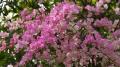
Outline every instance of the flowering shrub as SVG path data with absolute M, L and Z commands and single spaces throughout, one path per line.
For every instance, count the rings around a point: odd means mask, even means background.
M 76 4 L 72 2 L 67 2 L 67 1 L 55 4 L 51 10 L 49 11 L 46 9 L 42 7 L 38 9 L 32 9 L 26 8 L 20 12 L 20 16 L 17 20 L 10 22 L 5 23 L 5 28 L 7 28 L 6 32 L 1 32 L 0 34 L 2 47 L 0 47 L 0 51 L 2 52 L 3 51 L 11 53 L 11 56 L 14 57 L 14 61 L 16 61 L 12 64 L 16 67 L 21 66 L 26 67 L 24 66 L 29 66 L 30 63 L 32 67 L 61 67 L 120 67 L 120 51 L 119 53 L 120 47 L 120 29 L 119 25 L 120 21 L 119 22 L 120 16 L 120 10 L 119 8 L 120 4 L 115 1 L 116 2 L 109 0 L 101 0 L 97 1 L 95 0 L 90 4 L 80 5 L 77 1 Z M 112 14 L 117 17 L 110 16 L 108 15 Z M 111 6 L 114 2 L 116 5 Z

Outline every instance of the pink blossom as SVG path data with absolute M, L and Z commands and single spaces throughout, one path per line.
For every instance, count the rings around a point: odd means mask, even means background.
M 108 29 L 109 30 L 113 29 L 112 28 L 112 21 L 111 21 L 106 18 L 101 18 L 103 19 L 97 20 L 95 21 L 94 26 L 99 27 L 104 27 Z
M 2 41 L 0 49 L 0 52 L 6 49 L 6 42 L 4 41 Z
M 120 29 L 116 30 L 116 31 L 112 33 L 113 36 L 119 38 L 120 36 Z
M 5 32 L 0 32 L 0 37 L 3 38 L 10 36 L 9 35 L 9 33 Z

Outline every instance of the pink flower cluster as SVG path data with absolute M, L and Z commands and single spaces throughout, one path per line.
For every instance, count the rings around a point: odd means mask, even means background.
M 28 13 L 29 13 L 26 9 L 21 12 L 22 19 L 26 21 L 22 23 L 25 23 L 23 32 L 24 31 L 20 37 L 22 37 L 16 40 L 18 40 L 16 44 L 16 48 L 18 52 L 20 50 L 18 49 L 26 48 L 26 54 L 25 54 L 20 62 L 20 66 L 21 64 L 25 64 L 25 62 L 32 59 L 33 54 L 38 53 L 39 50 L 46 47 L 47 44 L 51 44 L 52 45 L 56 44 L 57 38 L 56 36 L 58 36 L 58 35 L 54 35 L 58 33 L 63 34 L 65 33 L 68 27 L 69 22 L 67 21 L 72 17 L 72 13 L 73 14 L 79 13 L 79 8 L 74 4 L 61 3 L 54 7 L 53 8 L 48 16 L 40 15 L 39 17 L 39 14 L 35 14 L 34 13 L 33 12 L 29 15 L 30 14 L 26 15 Z M 44 15 L 44 11 L 43 9 L 42 12 L 40 11 L 42 13 L 43 12 Z M 34 20 L 31 19 L 34 18 Z M 30 15 L 32 14 L 35 15 Z M 46 52 L 45 53 L 46 55 Z
M 107 66 L 111 66 L 111 65 L 120 67 L 120 55 L 119 51 L 120 47 L 120 29 L 116 29 L 116 27 L 114 27 L 114 22 L 108 18 L 106 17 L 101 17 L 98 19 L 94 18 L 93 16 L 87 17 L 83 19 L 77 17 L 81 14 L 78 13 L 82 10 L 75 4 L 73 3 L 69 3 L 63 2 L 56 5 L 51 9 L 50 13 L 47 13 L 44 9 L 34 10 L 36 9 L 32 10 L 25 9 L 20 13 L 21 17 L 17 20 L 15 22 L 11 23 L 8 24 L 9 30 L 10 31 L 14 31 L 19 29 L 22 31 L 18 33 L 16 31 L 13 35 L 13 36 L 10 41 L 10 44 L 12 47 L 15 46 L 15 52 L 19 53 L 23 49 L 25 53 L 21 59 L 20 63 L 17 65 L 20 66 L 24 65 L 28 62 L 33 59 L 37 61 L 38 65 L 38 66 L 42 66 L 42 61 L 45 61 L 50 65 L 63 63 L 66 67 L 71 67 L 73 66 L 78 67 L 82 66 L 83 67 L 87 67 L 91 64 L 95 64 L 93 65 L 95 66 L 99 65 L 99 62 L 103 63 L 100 65 L 104 65 L 108 62 Z M 106 9 L 102 9 L 101 7 L 103 7 L 105 3 L 109 3 L 111 1 L 107 0 L 100 0 L 95 4 L 97 5 L 93 6 L 88 5 L 84 8 L 88 11 L 88 15 L 91 11 L 98 13 L 98 17 L 101 13 L 104 13 Z M 109 31 L 104 31 L 97 30 L 97 28 L 102 29 L 104 28 Z M 109 33 L 108 36 L 104 34 Z M 3 50 L 4 45 L 1 47 Z M 93 14 L 90 15 L 94 15 L 94 12 Z M 118 23 L 120 23 L 119 20 Z M 102 36 L 107 36 L 105 37 Z M 100 60 L 97 59 L 102 59 Z

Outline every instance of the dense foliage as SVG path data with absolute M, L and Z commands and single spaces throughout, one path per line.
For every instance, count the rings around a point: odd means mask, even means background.
M 24 4 L 23 2 L 25 1 L 19 0 L 14 0 L 16 1 L 11 1 L 11 3 L 16 3 L 15 5 L 13 4 L 14 8 L 9 9 L 12 10 L 16 15 L 14 16 L 9 20 L 5 21 L 5 22 L 0 24 L 1 25 L 0 30 L 0 41 L 1 45 L 0 50 L 0 66 L 7 67 L 5 66 L 24 67 L 120 67 L 120 20 L 120 1 L 118 0 L 65 0 L 43 0 L 45 1 L 37 0 L 26 0 Z M 4 11 L 0 13 L 5 17 L 6 17 L 9 12 L 7 14 Z M 15 8 L 16 12 L 14 12 Z M 10 6 L 10 4 L 7 5 Z

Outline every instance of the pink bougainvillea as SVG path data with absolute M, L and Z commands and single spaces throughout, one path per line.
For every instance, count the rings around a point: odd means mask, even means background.
M 91 64 L 94 64 L 96 67 L 100 61 L 102 65 L 103 65 L 108 62 L 108 65 L 105 66 L 111 66 L 111 65 L 120 67 L 120 57 L 119 53 L 120 41 L 120 29 L 115 28 L 113 20 L 109 19 L 108 17 L 100 16 L 98 16 L 102 14 L 108 9 L 107 4 L 111 2 L 111 0 L 100 0 L 96 2 L 96 5 L 90 5 L 80 6 L 84 8 L 83 9 L 81 8 L 77 5 L 73 3 L 65 2 L 59 3 L 53 6 L 53 8 L 48 13 L 45 9 L 39 8 L 38 10 L 36 9 L 30 10 L 26 8 L 24 10 L 20 12 L 20 18 L 19 18 L 15 21 L 13 21 L 13 23 L 8 22 L 7 27 L 9 28 L 8 31 L 12 31 L 21 30 L 19 33 L 15 31 L 10 40 L 10 47 L 15 48 L 13 52 L 18 53 L 21 51 L 25 52 L 18 64 L 15 65 L 21 66 L 25 65 L 29 61 L 34 59 L 38 62 L 42 62 L 42 60 L 45 60 L 48 64 L 52 65 L 53 64 L 58 64 L 62 63 L 67 67 L 73 67 L 71 66 L 80 67 L 87 67 Z M 0 51 L 4 50 L 6 48 L 6 44 L 3 40 L 2 45 L 2 47 L 0 47 Z M 85 11 L 86 11 L 85 15 L 82 17 L 86 17 L 84 18 L 79 17 L 81 16 L 80 12 L 84 10 Z M 0 36 L 5 37 L 9 36 L 5 31 L 3 35 L 3 31 Z M 120 12 L 118 10 L 116 7 L 115 12 L 116 14 Z M 40 67 L 43 63 L 39 63 Z M 97 19 L 96 15 L 97 16 L 99 17 Z M 97 60 L 100 59 L 102 60 Z

